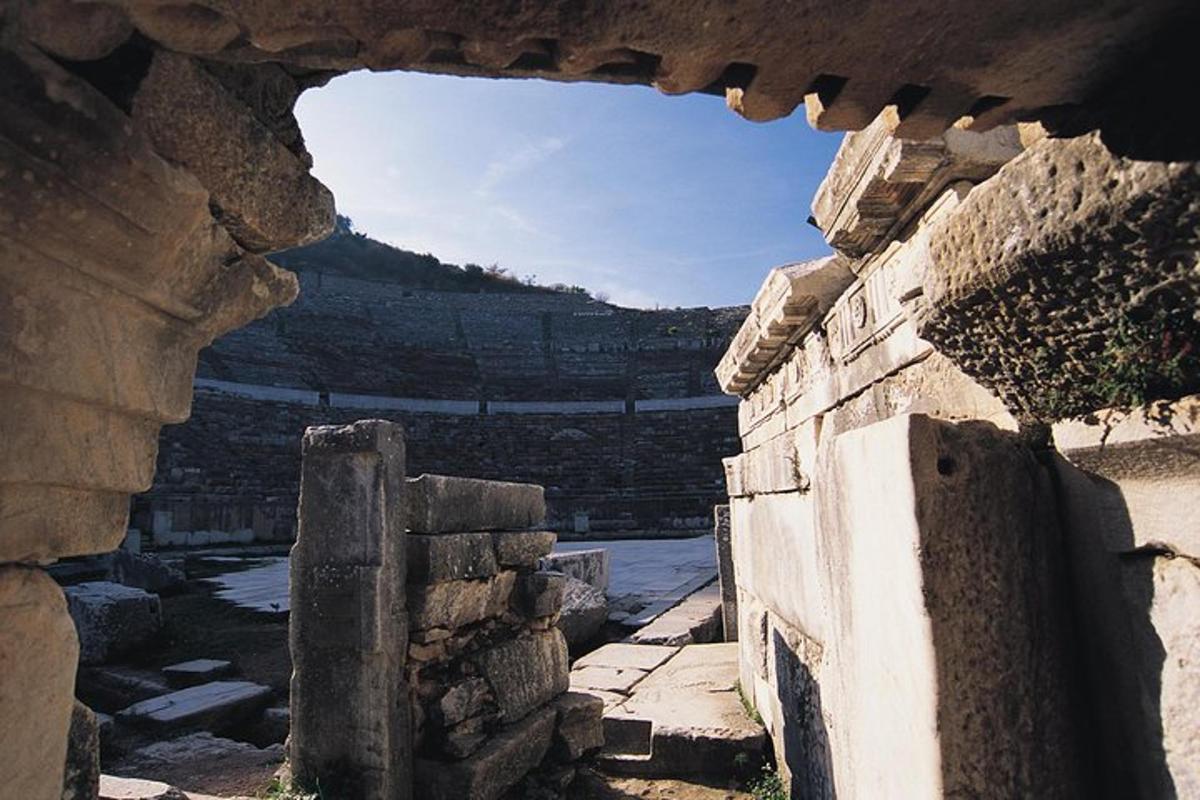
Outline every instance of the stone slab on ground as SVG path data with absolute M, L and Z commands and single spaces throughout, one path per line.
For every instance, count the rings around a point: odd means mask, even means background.
M 205 659 L 195 659 L 163 667 L 161 672 L 171 686 L 177 688 L 184 688 L 214 681 L 230 676 L 233 672 L 233 664 L 227 660 Z
M 621 624 L 625 627 L 639 629 L 648 625 L 660 616 L 674 608 L 690 596 L 714 581 L 717 577 L 716 568 L 695 575 L 688 581 L 675 587 L 652 602 L 641 610 L 621 620 Z
M 648 671 L 654 670 L 679 652 L 679 647 L 654 645 L 643 645 L 618 642 L 605 645 L 578 659 L 573 665 L 573 669 L 594 666 L 616 668 L 630 668 Z
M 682 646 L 682 645 L 710 643 L 721 639 L 722 609 L 722 596 L 718 583 L 710 583 L 687 597 L 680 604 L 658 616 L 655 620 L 630 636 L 633 643 Z
M 187 796 L 181 791 L 161 782 L 132 778 L 119 777 L 105 774 L 100 776 L 99 789 L 99 800 L 188 800 Z
M 177 787 L 194 800 L 197 791 L 221 796 L 257 794 L 282 762 L 284 755 L 282 746 L 278 744 L 264 748 L 200 732 L 152 743 L 127 753 L 108 768 L 113 775 L 149 779 Z
M 269 687 L 244 681 L 218 681 L 184 689 L 165 695 L 136 703 L 116 714 L 118 720 L 131 725 L 164 731 L 179 731 L 202 728 L 217 732 L 239 723 L 265 708 L 271 699 L 272 691 Z
M 415 533 L 445 533 L 525 529 L 534 527 L 544 522 L 546 513 L 543 487 L 537 485 L 425 474 L 407 481 L 408 527 Z
M 589 666 L 573 670 L 570 675 L 570 685 L 573 690 L 584 691 L 594 690 L 629 695 L 635 686 L 649 675 L 648 671 L 631 668 L 620 668 L 597 666 Z
M 64 589 L 69 611 L 78 631 L 80 643 L 80 663 L 89 664 L 102 663 L 137 646 L 160 629 L 162 622 L 161 602 L 158 596 L 138 589 L 111 582 L 97 581 L 81 583 Z
M 554 709 L 546 707 L 535 711 L 521 721 L 502 730 L 477 752 L 465 760 L 454 762 L 441 762 L 419 759 L 415 763 L 415 796 L 424 800 L 495 800 L 540 763 L 550 747 L 557 715 Z
M 610 580 L 611 560 L 608 549 L 603 548 L 553 553 L 542 559 L 541 569 L 558 571 L 587 583 L 602 592 L 607 592 Z
M 245 609 L 269 613 L 281 613 L 290 611 L 289 572 L 289 558 L 269 558 L 263 566 L 248 570 L 225 573 L 206 580 L 218 586 L 215 596 Z
M 119 666 L 80 667 L 76 681 L 76 695 L 92 709 L 114 713 L 136 702 L 171 693 L 171 688 L 160 671 Z

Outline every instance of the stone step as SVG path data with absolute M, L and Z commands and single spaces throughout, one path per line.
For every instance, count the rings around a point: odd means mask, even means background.
M 597 764 L 609 772 L 647 777 L 682 778 L 693 776 L 733 774 L 748 767 L 753 771 L 762 759 L 767 740 L 764 728 L 747 715 L 736 690 L 738 675 L 736 642 L 671 648 L 629 644 L 611 645 L 589 654 L 573 675 L 573 686 L 585 683 L 598 670 L 635 670 L 637 665 L 651 670 L 631 685 L 624 700 L 610 692 L 594 691 L 606 701 L 604 716 L 606 747 L 597 757 Z
M 710 643 L 721 639 L 721 597 L 719 584 L 713 582 L 693 593 L 676 606 L 660 615 L 652 622 L 630 636 L 629 641 L 640 644 L 671 645 L 677 646 Z
M 271 700 L 272 690 L 268 687 L 244 681 L 217 681 L 191 687 L 136 703 L 116 714 L 118 721 L 139 727 L 152 729 L 160 732 L 194 730 L 223 731 L 248 719 L 266 707 Z
M 230 676 L 233 672 L 233 666 L 231 662 L 225 660 L 205 659 L 196 659 L 163 667 L 161 672 L 171 686 L 177 688 L 184 688 L 199 685 Z

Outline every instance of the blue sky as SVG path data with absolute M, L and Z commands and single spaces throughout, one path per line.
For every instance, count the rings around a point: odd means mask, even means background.
M 613 302 L 636 307 L 716 305 L 748 303 L 770 267 L 829 253 L 818 232 L 806 223 L 812 197 L 842 137 L 810 130 L 801 113 L 769 124 L 749 123 L 727 109 L 721 98 L 703 95 L 667 97 L 650 88 L 519 80 L 496 81 L 402 73 L 373 74 L 360 71 L 303 94 L 296 110 L 319 178 L 334 191 L 340 212 L 353 218 L 356 228 L 378 239 L 457 263 L 499 264 L 518 276 L 535 275 L 539 282 L 576 284 L 607 293 Z

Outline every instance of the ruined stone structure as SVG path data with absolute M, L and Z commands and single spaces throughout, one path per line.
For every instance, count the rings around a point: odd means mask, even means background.
M 567 643 L 556 625 L 566 580 L 562 573 L 538 570 L 539 559 L 550 552 L 556 536 L 532 529 L 546 513 L 540 486 L 426 475 L 405 482 L 405 446 L 401 427 L 373 419 L 348 426 L 311 428 L 305 433 L 300 529 L 291 564 L 293 600 L 291 646 L 295 668 L 291 696 L 290 764 L 296 781 L 339 797 L 495 800 L 550 756 L 551 770 L 570 770 L 570 763 L 602 744 L 602 700 L 565 693 L 568 687 Z
M 403 422 L 411 445 L 410 466 L 413 471 L 545 483 L 551 529 L 572 532 L 576 513 L 587 515 L 589 533 L 602 536 L 606 531 L 704 529 L 713 501 L 724 495 L 720 458 L 737 452 L 735 406 L 625 413 L 623 401 L 592 411 L 569 413 L 478 413 L 441 413 L 381 407 L 327 407 L 313 404 L 256 400 L 210 389 L 197 390 L 189 423 L 164 430 L 155 487 L 135 500 L 130 524 L 146 534 L 149 545 L 168 546 L 236 541 L 288 542 L 295 533 L 300 452 L 297 432 L 316 424 L 345 424 L 366 415 Z
M 1187 94 L 1196 5 L 1178 0 L 1090 3 L 812 3 L 781 13 L 777 3 L 647 2 L 480 4 L 209 0 L 195 2 L 11 0 L 0 5 L 0 396 L 0 763 L 6 795 L 32 800 L 61 798 L 78 646 L 61 592 L 38 566 L 55 558 L 113 550 L 125 535 L 129 496 L 151 486 L 159 426 L 188 417 L 197 352 L 216 337 L 296 297 L 297 282 L 263 255 L 320 238 L 333 224 L 333 197 L 307 173 L 310 162 L 291 109 L 299 92 L 355 67 L 657 84 L 664 92 L 713 91 L 751 120 L 780 117 L 804 101 L 809 119 L 823 129 L 862 129 L 887 108 L 899 138 L 931 140 L 958 121 L 975 131 L 1036 118 L 1054 133 L 1089 135 L 1034 143 L 973 189 L 951 181 L 908 236 L 878 215 L 936 178 L 885 157 L 879 171 L 863 163 L 861 201 L 834 205 L 837 226 L 870 219 L 872 231 L 830 236 L 850 249 L 851 291 L 830 299 L 828 286 L 756 308 L 747 354 L 757 369 L 733 363 L 746 453 L 730 468 L 734 554 L 770 533 L 759 509 L 808 504 L 787 523 L 846 533 L 807 559 L 775 556 L 772 566 L 815 570 L 808 582 L 770 576 L 737 554 L 743 653 L 769 633 L 767 669 L 746 666 L 783 761 L 804 786 L 866 796 L 882 775 L 918 777 L 927 794 L 1195 795 L 1194 545 L 1191 522 L 1195 423 L 1188 406 L 1174 407 L 1169 437 L 1130 432 L 1117 449 L 1060 446 L 1074 470 L 995 429 L 930 419 L 1053 420 L 1086 410 L 1131 381 L 1104 340 L 1114 303 L 1194 321 L 1196 248 L 1197 140 L 1193 127 L 1170 122 Z M 980 523 L 983 555 L 964 550 L 954 484 L 995 512 Z M 1055 648 L 1060 613 L 1070 614 L 1086 659 Z M 855 540 L 892 528 L 886 581 L 875 580 L 883 554 Z M 878 488 L 861 465 L 885 451 L 896 482 Z M 902 660 L 874 659 L 860 644 L 878 632 L 887 654 L 906 631 Z M 1175 353 L 1133 347 L 1120 364 L 1175 363 Z M 912 714 L 877 717 L 868 697 L 903 698 Z M 876 590 L 903 616 L 903 627 L 878 629 Z M 362 667 L 385 641 L 359 629 L 354 646 Z M 1095 787 L 1078 783 L 1078 752 L 1098 754 Z M 855 576 L 825 596 L 833 563 Z M 832 685 L 820 664 L 838 664 L 843 686 Z M 785 543 L 815 543 L 785 524 Z M 962 690 L 949 698 L 931 676 Z M 887 496 L 892 514 L 871 512 Z M 978 182 L 975 171 L 944 176 Z M 1055 605 L 1065 586 L 1075 600 Z M 820 734 L 827 713 L 839 723 Z
M 413 447 L 413 470 L 535 482 L 547 486 L 551 528 L 571 531 L 575 514 L 587 514 L 589 531 L 706 529 L 710 507 L 724 495 L 720 458 L 736 453 L 736 401 L 720 393 L 711 371 L 744 313 L 744 308 L 642 311 L 611 306 L 580 295 L 547 293 L 498 295 L 424 291 L 397 284 L 309 272 L 300 273 L 301 298 L 219 341 L 200 352 L 196 398 L 188 422 L 164 429 L 153 487 L 135 500 L 131 523 L 161 545 L 231 541 L 288 541 L 294 536 L 300 435 L 308 425 L 344 423 L 366 416 L 403 420 Z
M 795 798 L 886 797 L 902 774 L 905 796 L 1190 797 L 1200 790 L 1200 721 L 1191 705 L 1200 686 L 1195 644 L 1200 575 L 1195 568 L 1199 417 L 1193 398 L 1054 425 L 1136 390 L 1143 401 L 1164 390 L 1174 397 L 1200 390 L 1200 364 L 1191 353 L 1200 331 L 1196 163 L 1152 164 L 1114 157 L 1094 135 L 1066 141 L 1041 138 L 1035 129 L 999 128 L 982 135 L 956 129 L 923 142 L 898 139 L 895 115 L 887 112 L 865 130 L 847 136 L 812 208 L 837 256 L 770 272 L 716 374 L 728 391 L 739 395 L 743 454 L 726 460 L 735 580 L 742 681 L 772 733 L 776 754 Z

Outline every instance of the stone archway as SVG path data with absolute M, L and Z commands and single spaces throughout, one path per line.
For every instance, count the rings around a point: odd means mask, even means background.
M 1022 2 L 983 14 L 968 4 L 932 0 L 911 4 L 816 2 L 783 15 L 768 1 L 731 13 L 719 2 L 467 4 L 206 0 L 202 2 L 14 0 L 0 10 L 0 387 L 6 413 L 0 423 L 0 712 L 0 756 L 14 796 L 39 800 L 59 797 L 76 653 L 60 594 L 37 565 L 57 558 L 111 550 L 124 535 L 129 495 L 149 486 L 160 425 L 187 417 L 197 351 L 213 338 L 295 298 L 295 278 L 272 265 L 263 254 L 322 237 L 333 223 L 333 199 L 308 173 L 309 160 L 291 110 L 298 93 L 350 68 L 409 69 L 459 74 L 656 84 L 664 92 L 712 91 L 752 121 L 777 118 L 805 103 L 809 120 L 822 129 L 861 129 L 889 104 L 896 108 L 899 136 L 935 135 L 966 115 L 979 130 L 1026 117 L 1078 126 L 1092 119 L 1132 123 L 1103 102 L 1109 87 L 1131 83 L 1122 68 L 1189 12 L 1184 2 L 1102 3 L 1082 13 L 1068 3 Z

